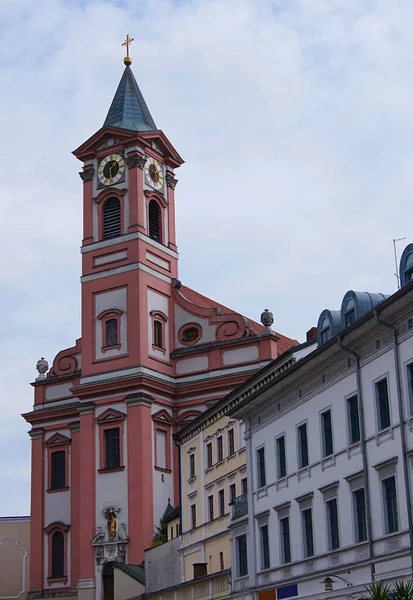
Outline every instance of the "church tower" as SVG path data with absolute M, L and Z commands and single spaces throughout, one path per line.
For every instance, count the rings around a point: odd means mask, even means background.
M 175 508 L 179 505 L 179 461 L 173 434 L 197 417 L 212 403 L 222 399 L 261 367 L 297 342 L 272 331 L 267 321 L 261 325 L 183 285 L 178 279 L 178 257 L 175 232 L 175 170 L 184 162 L 163 132 L 157 128 L 132 71 L 128 51 L 124 71 L 102 127 L 73 153 L 82 163 L 83 208 L 81 335 L 74 345 L 57 353 L 50 368 L 45 358 L 37 362 L 33 410 L 23 416 L 31 425 L 32 452 L 30 597 L 36 598 L 77 596 L 78 600 L 112 600 L 110 579 L 114 562 L 140 565 L 170 498 Z
M 162 370 L 167 374 L 172 374 L 169 358 L 169 342 L 171 322 L 170 307 L 171 295 L 169 282 L 178 276 L 178 259 L 175 230 L 175 169 L 184 162 L 162 131 L 158 130 L 132 72 L 129 58 L 127 64 L 102 128 L 73 153 L 83 162 L 84 232 L 82 246 L 82 375 L 91 378 L 104 371 L 127 369 L 139 364 Z

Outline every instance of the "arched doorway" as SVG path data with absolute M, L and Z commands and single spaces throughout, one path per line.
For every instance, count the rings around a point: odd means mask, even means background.
M 102 572 L 103 599 L 104 600 L 114 600 L 114 573 L 113 562 L 107 562 L 104 566 Z

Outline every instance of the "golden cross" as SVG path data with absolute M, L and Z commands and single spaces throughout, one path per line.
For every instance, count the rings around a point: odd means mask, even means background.
M 134 38 L 130 38 L 129 35 L 128 33 L 125 40 L 121 45 L 126 47 L 126 56 L 124 60 L 125 64 L 129 64 L 132 62 L 129 55 L 129 48 L 130 44 L 134 41 Z

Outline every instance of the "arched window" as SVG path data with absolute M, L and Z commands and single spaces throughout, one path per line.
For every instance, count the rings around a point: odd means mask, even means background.
M 105 323 L 105 331 L 106 347 L 115 346 L 118 344 L 118 319 L 114 318 L 110 318 Z
M 322 321 L 321 326 L 320 339 L 321 343 L 325 343 L 327 341 L 331 338 L 331 330 L 329 318 L 325 317 Z
M 63 533 L 60 531 L 56 531 L 52 536 L 52 570 L 51 577 L 54 579 L 60 579 L 65 577 L 64 569 L 65 565 L 65 542 Z
M 344 317 L 344 323 L 345 327 L 349 325 L 355 321 L 356 319 L 356 314 L 354 298 L 350 297 L 346 302 L 345 306 Z
M 154 200 L 149 201 L 149 236 L 157 242 L 161 242 L 161 210 L 158 203 Z
M 162 322 L 158 320 L 154 320 L 153 327 L 153 343 L 155 347 L 163 349 L 162 348 L 164 347 L 163 342 L 163 326 Z
M 110 198 L 104 203 L 103 210 L 103 239 L 108 239 L 116 237 L 121 235 L 121 206 L 119 198 Z

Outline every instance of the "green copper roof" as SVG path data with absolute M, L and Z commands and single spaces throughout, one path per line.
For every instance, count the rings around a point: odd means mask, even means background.
M 138 131 L 143 131 L 156 130 L 157 128 L 129 65 L 126 65 L 125 69 L 104 123 L 104 126 L 109 126 Z

